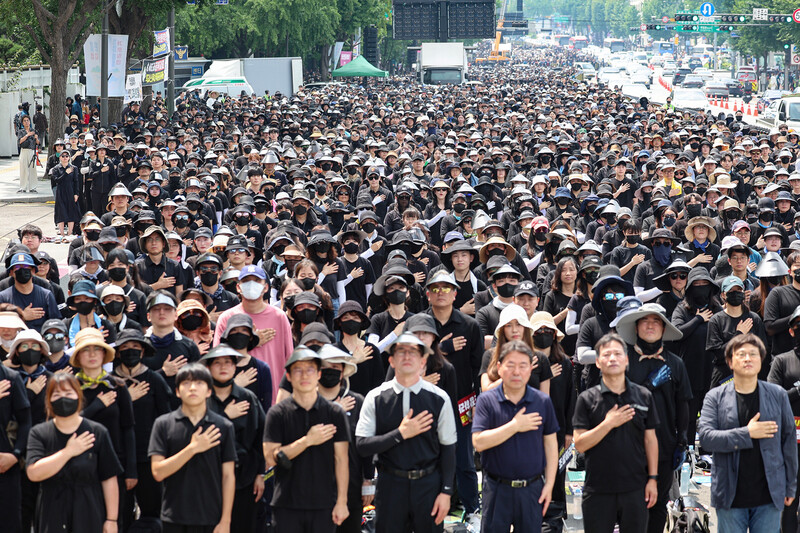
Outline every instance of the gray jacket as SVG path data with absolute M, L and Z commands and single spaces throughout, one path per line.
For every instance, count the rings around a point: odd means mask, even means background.
M 737 399 L 733 381 L 710 390 L 705 397 L 698 426 L 701 446 L 713 453 L 711 505 L 716 508 L 729 509 L 735 496 L 739 463 L 739 450 L 753 448 L 753 442 L 746 426 L 740 426 Z M 784 497 L 795 497 L 797 482 L 798 462 L 796 430 L 787 392 L 780 386 L 759 380 L 758 385 L 761 421 L 776 421 L 780 429 L 774 438 L 761 439 L 760 447 L 771 497 L 776 508 L 783 509 Z

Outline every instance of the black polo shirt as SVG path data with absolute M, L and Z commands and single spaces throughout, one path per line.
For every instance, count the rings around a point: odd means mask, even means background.
M 635 410 L 634 418 L 629 422 L 611 430 L 599 443 L 586 452 L 586 474 L 584 492 L 609 493 L 621 493 L 641 489 L 646 485 L 648 473 L 644 441 L 645 430 L 657 428 L 659 421 L 652 394 L 646 389 L 626 379 L 626 389 L 619 395 L 609 390 L 603 381 L 599 384 L 585 391 L 578 397 L 573 418 L 573 430 L 592 430 L 604 421 L 606 415 L 615 405 L 619 406 L 632 405 Z
M 166 289 L 173 294 L 176 294 L 176 287 L 179 285 L 186 287 L 185 281 L 183 278 L 183 272 L 178 263 L 162 254 L 161 262 L 155 264 L 151 259 L 149 255 L 145 255 L 136 260 L 135 265 L 138 270 L 142 282 L 148 285 L 151 285 L 159 280 L 164 273 L 169 277 L 175 277 L 175 285 Z
M 282 446 L 290 444 L 306 435 L 312 426 L 319 424 L 333 424 L 337 427 L 333 438 L 320 445 L 309 447 L 292 460 L 291 469 L 287 470 L 280 467 L 275 468 L 275 489 L 271 503 L 273 507 L 302 510 L 332 509 L 336 503 L 337 493 L 334 442 L 350 442 L 349 425 L 344 411 L 339 405 L 329 401 L 318 395 L 315 404 L 308 410 L 304 409 L 291 396 L 270 408 L 267 414 L 263 437 L 263 442 L 278 443 Z
M 222 512 L 222 463 L 235 462 L 237 458 L 233 425 L 225 418 L 209 410 L 196 427 L 183 412 L 181 407 L 169 413 L 161 416 L 156 420 L 151 434 L 148 453 L 150 457 L 157 455 L 169 458 L 176 454 L 189 445 L 193 434 L 201 427 L 204 432 L 211 424 L 220 430 L 220 441 L 218 445 L 200 454 L 194 455 L 183 467 L 163 481 L 161 520 L 167 523 L 197 526 L 214 526 L 219 523 Z
M 209 409 L 226 418 L 225 409 L 232 401 L 238 402 L 247 401 L 249 405 L 248 413 L 231 420 L 235 434 L 237 459 L 236 480 L 236 489 L 242 489 L 253 484 L 257 475 L 263 474 L 266 470 L 263 450 L 261 442 L 264 426 L 265 414 L 256 396 L 248 390 L 233 383 L 231 393 L 223 402 L 214 393 L 208 401 Z

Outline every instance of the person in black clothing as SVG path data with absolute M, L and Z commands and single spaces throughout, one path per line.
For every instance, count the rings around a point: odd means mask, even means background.
M 683 361 L 667 349 L 663 343 L 681 339 L 681 332 L 669 322 L 661 306 L 650 303 L 640 307 L 630 306 L 617 315 L 616 324 L 617 333 L 628 343 L 630 356 L 627 375 L 630 381 L 651 390 L 660 423 L 656 431 L 658 442 L 658 498 L 656 504 L 650 508 L 647 532 L 652 533 L 661 533 L 664 529 L 667 513 L 666 505 L 675 470 L 680 464 L 681 454 L 686 451 L 689 411 L 688 402 L 692 399 L 691 384 Z
M 123 472 L 108 431 L 103 425 L 82 416 L 81 408 L 85 405 L 80 383 L 72 374 L 56 374 L 50 379 L 46 392 L 47 414 L 53 419 L 39 424 L 31 430 L 27 445 L 26 472 L 31 482 L 40 483 L 41 492 L 37 504 L 36 531 L 86 531 L 114 533 L 122 529 L 118 527 L 119 488 L 116 476 Z M 4 506 L 11 503 L 4 500 Z
M 800 320 L 800 307 L 798 307 L 789 318 L 790 331 L 795 347 L 790 351 L 774 356 L 768 374 L 767 381 L 781 386 L 787 391 L 793 415 L 797 419 L 800 415 L 800 375 L 800 328 L 798 324 Z M 796 496 L 793 502 L 784 508 L 781 523 L 781 531 L 796 531 L 798 524 L 798 505 Z M 800 478 L 800 470 L 797 477 Z M 798 446 L 800 452 L 800 442 Z
M 240 301 L 237 295 L 226 290 L 222 286 L 219 282 L 220 274 L 223 268 L 223 263 L 220 257 L 212 253 L 208 252 L 198 256 L 195 265 L 195 270 L 198 275 L 194 282 L 194 287 L 201 289 L 204 293 L 210 297 L 213 302 L 212 307 L 208 312 L 220 313 L 239 304 Z
M 458 284 L 459 288 L 454 307 L 467 315 L 474 316 L 476 312 L 476 306 L 474 300 L 474 295 L 486 289 L 486 284 L 477 278 L 472 269 L 478 265 L 478 253 L 469 241 L 461 240 L 450 246 L 442 253 L 442 264 L 446 271 L 451 273 Z
M 201 360 L 209 369 L 214 384 L 212 397 L 208 400 L 208 409 L 232 421 L 235 434 L 237 458 L 235 474 L 236 480 L 236 490 L 234 498 L 231 526 L 231 531 L 255 531 L 256 504 L 264 494 L 264 478 L 265 468 L 264 455 L 261 448 L 261 440 L 264 429 L 265 413 L 255 395 L 248 390 L 235 384 L 235 376 L 237 369 L 237 360 L 241 358 L 241 354 L 223 342 L 210 350 Z
M 374 388 L 378 387 L 384 380 L 386 372 L 379 356 L 380 351 L 378 347 L 360 338 L 361 333 L 370 327 L 371 323 L 361 307 L 357 302 L 349 300 L 340 306 L 339 312 L 334 321 L 334 327 L 341 332 L 341 339 L 337 344 L 337 348 L 352 356 L 358 370 L 350 381 L 350 388 L 355 392 L 364 395 Z
M 132 510 L 132 506 L 125 504 L 126 497 L 136 485 L 138 480 L 135 445 L 134 418 L 131 396 L 123 382 L 104 370 L 103 365 L 110 363 L 114 360 L 114 349 L 104 341 L 102 333 L 97 328 L 87 327 L 79 332 L 75 339 L 74 350 L 70 359 L 71 366 L 77 370 L 76 375 L 83 391 L 85 406 L 82 412 L 83 416 L 100 424 L 107 429 L 114 450 L 125 472 L 119 477 L 119 515 L 120 529 L 125 530 L 132 521 L 133 515 L 123 515 L 124 508 Z
M 789 332 L 789 318 L 800 303 L 800 252 L 794 252 L 785 260 L 790 272 L 791 284 L 777 287 L 769 292 L 764 303 L 763 313 L 765 329 L 772 341 L 771 354 L 783 353 L 792 349 L 793 343 L 792 338 Z
M 612 533 L 618 523 L 620 533 L 640 533 L 646 530 L 648 521 L 647 510 L 655 507 L 658 493 L 657 484 L 658 444 L 656 429 L 659 425 L 658 411 L 652 394 L 647 388 L 636 384 L 625 377 L 629 359 L 625 340 L 612 332 L 600 338 L 593 348 L 597 354 L 596 363 L 602 374 L 599 384 L 581 393 L 577 400 L 572 423 L 576 449 L 586 455 L 586 474 L 582 504 L 585 532 L 590 533 Z
M 321 375 L 321 359 L 317 353 L 301 345 L 292 354 L 285 366 L 287 379 L 292 385 L 291 397 L 287 398 L 269 410 L 263 434 L 263 449 L 267 467 L 275 467 L 275 490 L 272 501 L 273 526 L 277 531 L 293 533 L 332 532 L 349 516 L 347 501 L 349 473 L 348 462 L 349 428 L 343 408 L 319 396 L 317 388 Z M 310 487 L 305 483 L 311 478 L 315 482 Z
M 174 261 L 166 256 L 169 244 L 163 230 L 157 226 L 149 226 L 139 239 L 139 248 L 145 255 L 137 259 L 135 264 L 142 282 L 148 285 L 154 290 L 164 289 L 175 295 L 180 293 L 186 283 L 182 276 L 180 266 Z
M 130 269 L 131 261 L 126 251 L 121 249 L 116 249 L 111 251 L 106 255 L 104 267 L 109 279 L 108 284 L 120 287 L 129 300 L 135 305 L 131 312 L 126 307 L 125 314 L 131 319 L 144 327 L 150 326 L 147 318 L 146 301 L 146 297 L 145 293 L 137 288 L 134 284 L 138 271 Z
M 359 230 L 349 230 L 336 235 L 343 252 L 342 262 L 345 268 L 346 297 L 347 301 L 355 301 L 363 308 L 367 307 L 367 299 L 372 290 L 376 278 L 371 263 L 359 254 L 359 243 L 366 239 L 366 234 Z
M 382 299 L 386 310 L 372 315 L 371 324 L 366 333 L 366 340 L 373 345 L 377 346 L 384 355 L 382 359 L 384 370 L 389 366 L 385 350 L 399 335 L 403 330 L 403 325 L 409 317 L 414 315 L 407 310 L 407 301 L 410 295 L 410 281 L 401 275 L 384 275 L 379 277 L 372 291 Z
M 662 274 L 654 279 L 655 286 L 664 292 L 655 301 L 665 309 L 667 316 L 673 316 L 675 309 L 684 299 L 687 280 L 692 267 L 682 260 L 679 259 L 674 261 L 666 268 Z
M 400 335 L 390 349 L 390 363 L 396 373 L 394 379 L 371 391 L 365 398 L 355 435 L 359 453 L 366 458 L 378 454 L 379 471 L 376 498 L 376 532 L 392 531 L 442 532 L 442 521 L 449 510 L 456 462 L 455 447 L 457 438 L 452 406 L 446 393 L 421 377 L 425 354 L 430 355 L 430 349 L 413 334 L 405 333 Z
M 235 381 L 237 385 L 250 391 L 257 397 L 264 412 L 268 411 L 272 403 L 272 379 L 270 365 L 250 355 L 248 351 L 258 346 L 260 339 L 253 324 L 252 318 L 246 314 L 235 314 L 228 319 L 225 329 L 219 340 L 238 352 L 240 356 L 237 361 L 237 367 Z
M 645 240 L 645 244 L 651 247 L 653 255 L 651 259 L 640 263 L 636 268 L 633 284 L 638 298 L 644 302 L 655 300 L 662 292 L 654 285 L 654 278 L 662 274 L 673 260 L 673 250 L 681 241 L 668 228 L 657 228 Z
M 154 480 L 163 483 L 161 517 L 163 533 L 229 533 L 232 519 L 232 510 L 236 488 L 235 467 L 237 458 L 234 426 L 229 420 L 208 408 L 207 403 L 213 393 L 213 380 L 207 368 L 199 363 L 192 363 L 181 368 L 176 375 L 176 393 L 182 402 L 180 407 L 156 419 L 152 432 L 148 450 Z
M 108 342 L 115 342 L 117 329 L 107 318 L 100 316 L 99 301 L 96 292 L 95 282 L 88 280 L 79 280 L 72 288 L 71 294 L 67 299 L 67 304 L 70 308 L 75 309 L 76 314 L 70 318 L 64 320 L 68 332 L 69 346 L 75 347 L 77 335 L 82 329 L 89 327 L 95 328 L 104 332 Z
M 158 417 L 169 412 L 173 394 L 163 377 L 146 366 L 142 363 L 143 357 L 152 355 L 153 347 L 140 330 L 128 329 L 122 331 L 116 342 L 114 366 L 114 376 L 125 383 L 132 402 L 133 410 L 136 457 L 137 482 L 135 487 L 126 494 L 122 516 L 132 516 L 134 501 L 138 506 L 141 518 L 158 519 L 160 515 L 162 485 L 154 480 L 147 452 L 153 424 Z

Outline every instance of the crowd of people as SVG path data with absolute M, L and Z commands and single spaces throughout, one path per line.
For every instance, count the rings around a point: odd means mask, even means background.
M 107 128 L 71 124 L 65 139 L 57 139 L 46 169 L 55 195 L 56 242 L 69 246 L 66 291 L 54 259 L 41 249 L 42 228 L 27 224 L 5 256 L 0 292 L 0 478 L 1 532 L 51 531 L 307 532 L 435 532 L 454 511 L 475 532 L 562 532 L 567 511 L 566 470 L 574 452 L 576 468 L 586 470 L 582 507 L 586 533 L 663 533 L 678 469 L 694 454 L 712 455 L 712 496 L 720 532 L 797 532 L 797 422 L 800 410 L 800 173 L 796 172 L 798 134 L 785 126 L 763 134 L 736 116 L 681 112 L 578 80 L 573 62 L 588 59 L 571 50 L 520 50 L 513 63 L 475 71 L 482 84 L 425 87 L 402 79 L 335 86 L 287 95 L 208 99 L 184 92 L 171 118 L 162 103 L 126 106 L 121 122 Z

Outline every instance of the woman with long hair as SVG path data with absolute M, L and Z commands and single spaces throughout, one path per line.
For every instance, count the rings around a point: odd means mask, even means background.
M 109 433 L 103 425 L 81 416 L 84 400 L 81 385 L 77 378 L 69 374 L 61 373 L 53 376 L 49 381 L 45 396 L 47 414 L 52 419 L 34 426 L 29 435 L 26 460 L 28 479 L 40 483 L 41 493 L 37 503 L 36 532 L 75 531 L 114 533 L 118 531 L 119 488 L 117 478 L 122 472 L 122 467 L 114 451 Z
M 569 311 L 569 303 L 577 291 L 579 276 L 578 265 L 573 257 L 569 256 L 559 260 L 555 270 L 549 292 L 545 296 L 542 309 L 552 315 L 557 325 L 566 324 L 565 320 Z M 571 334 L 565 342 L 565 348 L 570 355 L 574 350 L 578 334 Z
M 526 312 L 522 307 L 515 304 L 511 304 L 501 311 L 498 325 L 495 330 L 496 345 L 484 353 L 480 371 L 481 391 L 487 391 L 498 386 L 502 383 L 497 369 L 499 355 L 503 345 L 510 340 L 520 340 L 524 342 L 535 352 L 532 327 Z M 533 387 L 549 395 L 550 389 L 549 381 L 552 377 L 550 365 L 544 356 L 534 358 L 534 367 L 528 384 Z
M 320 275 L 320 270 L 316 263 L 310 259 L 303 259 L 295 265 L 293 272 L 292 277 L 304 291 L 310 291 L 319 298 L 323 312 L 323 317 L 328 328 L 332 329 L 334 314 L 333 296 L 327 292 L 323 286 L 318 283 Z

